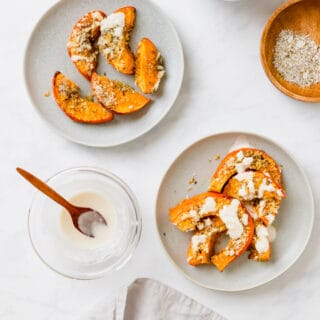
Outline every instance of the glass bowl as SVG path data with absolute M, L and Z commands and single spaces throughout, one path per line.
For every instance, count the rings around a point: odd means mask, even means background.
M 64 276 L 76 279 L 93 279 L 101 277 L 111 271 L 120 269 L 132 256 L 135 248 L 139 241 L 141 233 L 141 218 L 138 211 L 135 198 L 128 186 L 119 178 L 106 170 L 88 167 L 80 167 L 63 170 L 46 181 L 50 186 L 67 199 L 86 192 L 98 194 L 106 199 L 113 207 L 116 219 L 112 222 L 113 226 L 111 240 L 95 247 L 84 247 L 69 240 L 62 223 L 63 208 L 41 193 L 37 192 L 29 209 L 28 228 L 30 238 L 33 248 L 42 261 L 51 269 Z

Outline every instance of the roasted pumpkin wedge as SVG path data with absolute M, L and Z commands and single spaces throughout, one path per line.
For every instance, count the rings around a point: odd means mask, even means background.
M 169 214 L 171 222 L 177 226 L 181 231 L 187 231 L 196 230 L 199 222 L 201 222 L 206 217 L 210 216 L 219 218 L 224 223 L 226 231 L 230 238 L 226 248 L 215 254 L 211 258 L 211 262 L 222 272 L 226 267 L 246 250 L 252 240 L 254 232 L 254 225 L 252 219 L 245 209 L 241 204 L 239 200 L 231 198 L 221 194 L 212 192 L 207 192 L 183 201 L 176 207 L 170 210 Z
M 203 264 L 211 264 L 211 257 L 213 253 L 215 241 L 218 236 L 218 233 L 209 233 L 202 231 L 198 231 L 192 236 L 188 250 L 187 255 L 187 260 L 190 265 L 195 266 Z
M 113 113 L 107 110 L 98 103 L 90 101 L 80 96 L 80 88 L 73 82 L 60 72 L 55 72 L 53 79 L 53 95 L 57 104 L 60 108 L 67 116 L 73 120 L 78 122 L 91 123 L 93 124 L 107 122 L 113 120 Z
M 139 110 L 148 104 L 151 101 L 137 92 L 130 86 L 122 82 L 115 80 L 111 80 L 104 76 L 98 75 L 97 73 L 93 73 L 91 81 L 91 85 L 92 91 L 98 102 L 99 102 L 106 108 L 120 114 L 126 114 L 134 112 Z
M 281 200 L 286 196 L 283 188 L 275 183 L 271 178 L 258 171 L 245 171 L 247 172 L 238 173 L 229 180 L 223 190 L 223 193 L 239 200 L 245 205 L 254 220 L 258 218 L 262 220 L 266 226 L 271 225 L 278 213 Z
M 285 191 L 269 177 L 258 171 L 246 171 L 236 175 L 229 180 L 223 191 L 224 194 L 236 198 L 243 203 L 254 220 L 255 226 L 255 232 L 252 243 L 250 247 L 250 254 L 248 258 L 259 261 L 269 261 L 271 254 L 271 245 L 268 238 L 268 231 L 265 226 L 271 225 L 278 213 L 281 201 L 285 196 Z
M 136 12 L 135 8 L 131 6 L 127 6 L 119 9 L 104 19 L 103 20 L 100 27 L 101 33 L 98 43 L 100 49 L 107 62 L 113 66 L 118 71 L 125 74 L 133 74 L 135 65 L 134 56 L 130 48 L 129 43 L 131 32 L 135 24 L 135 20 Z
M 235 174 L 243 172 L 247 170 L 253 170 L 260 171 L 266 175 L 269 175 L 278 185 L 282 186 L 282 179 L 280 167 L 277 164 L 268 154 L 261 150 L 250 148 L 243 148 L 231 152 L 223 159 L 213 175 L 209 188 L 209 191 L 222 192 L 223 188 L 226 184 L 229 179 Z
M 193 197 L 189 199 L 185 199 L 176 206 L 170 210 L 169 216 L 172 223 L 178 227 L 181 231 L 186 232 L 196 230 L 198 225 L 203 223 L 202 219 L 208 217 L 212 216 L 212 213 L 216 211 L 217 206 L 220 207 L 223 205 L 225 196 L 216 193 L 210 192 L 206 192 Z M 216 201 L 218 197 L 220 200 Z
M 136 53 L 136 66 L 135 81 L 137 85 L 143 93 L 154 93 L 158 89 L 160 82 L 163 77 L 165 73 L 162 56 L 152 41 L 147 38 L 143 38 L 139 43 Z
M 78 21 L 74 26 L 71 33 L 67 47 L 69 55 L 72 61 L 80 73 L 86 78 L 90 81 L 91 75 L 96 69 L 98 62 L 98 58 L 99 52 L 97 42 L 98 38 L 100 34 L 100 23 L 104 18 L 106 14 L 101 11 L 90 11 L 85 15 L 81 18 Z
M 219 212 L 219 216 L 226 226 L 227 232 L 229 236 L 229 241 L 226 247 L 222 250 L 211 257 L 211 262 L 217 267 L 219 271 L 223 271 L 226 267 L 238 257 L 246 251 L 252 240 L 254 233 L 254 227 L 253 220 L 247 212 L 244 206 L 241 205 L 240 201 L 236 199 L 232 199 L 231 202 L 225 204 Z
M 217 217 L 207 217 L 197 224 L 197 230 L 191 239 L 187 254 L 187 260 L 190 265 L 195 266 L 202 264 L 207 264 L 211 263 L 211 258 L 214 249 L 215 241 L 220 234 L 226 230 L 225 224 Z

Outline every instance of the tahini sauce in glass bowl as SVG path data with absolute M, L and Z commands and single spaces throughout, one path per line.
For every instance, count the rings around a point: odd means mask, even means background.
M 101 277 L 113 270 L 119 269 L 131 258 L 140 238 L 141 230 L 141 219 L 138 212 L 135 198 L 127 185 L 117 177 L 106 170 L 87 167 L 81 167 L 64 170 L 51 178 L 46 182 L 75 205 L 93 208 L 103 215 L 107 222 L 107 226 L 97 224 L 94 231 L 95 237 L 91 238 L 82 234 L 73 227 L 70 217 L 67 212 L 54 202 L 39 192 L 37 192 L 29 212 L 29 233 L 32 244 L 39 257 L 48 267 L 65 276 L 78 279 L 92 279 Z

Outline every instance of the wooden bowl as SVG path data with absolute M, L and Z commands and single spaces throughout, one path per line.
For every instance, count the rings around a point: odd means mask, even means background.
M 278 72 L 274 66 L 274 49 L 279 33 L 285 28 L 302 35 L 309 34 L 312 39 L 320 45 L 320 0 L 289 0 L 274 12 L 267 23 L 263 32 L 261 43 L 261 59 L 265 72 L 273 84 L 284 93 L 292 98 L 307 102 L 320 102 L 320 83 L 305 88 L 289 82 L 284 79 Z

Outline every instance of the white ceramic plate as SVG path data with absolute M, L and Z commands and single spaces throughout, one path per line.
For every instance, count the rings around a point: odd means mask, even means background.
M 183 77 L 184 64 L 182 48 L 177 34 L 172 24 L 159 8 L 147 0 L 112 0 L 108 1 L 98 0 L 81 1 L 77 0 L 62 0 L 52 7 L 41 19 L 36 26 L 30 38 L 25 55 L 25 79 L 28 92 L 35 107 L 43 119 L 65 137 L 84 145 L 103 147 L 113 146 L 128 142 L 142 135 L 154 127 L 168 112 L 174 103 L 179 92 Z M 78 84 L 85 95 L 91 94 L 89 82 L 82 77 L 74 66 L 67 53 L 67 44 L 72 27 L 81 16 L 91 10 L 101 10 L 108 14 L 121 7 L 130 5 L 136 7 L 137 11 L 136 25 L 133 31 L 131 41 L 131 48 L 135 53 L 139 40 L 143 37 L 148 37 L 153 41 L 163 55 L 167 75 L 162 81 L 158 92 L 150 96 L 153 101 L 150 105 L 135 113 L 124 116 L 116 116 L 115 120 L 108 123 L 96 125 L 81 124 L 71 121 L 57 106 L 52 96 L 48 97 L 43 96 L 46 92 L 51 91 L 51 81 L 55 71 L 61 71 Z M 117 72 L 100 56 L 98 70 L 100 74 L 106 73 L 111 79 L 118 79 L 126 82 L 135 88 L 134 77 L 123 75 Z
M 311 189 L 303 170 L 283 148 L 268 139 L 254 134 L 234 133 L 223 133 L 208 137 L 193 144 L 180 155 L 171 166 L 164 177 L 158 193 L 156 209 L 156 220 L 160 238 L 167 253 L 176 266 L 190 279 L 200 285 L 211 289 L 229 291 L 238 291 L 252 288 L 263 284 L 277 277 L 288 269 L 298 258 L 305 248 L 312 230 L 314 215 L 314 203 Z M 274 223 L 278 235 L 272 245 L 272 258 L 270 262 L 260 263 L 249 260 L 246 252 L 221 273 L 212 265 L 193 267 L 186 262 L 186 254 L 191 235 L 180 231 L 170 223 L 168 215 L 169 209 L 175 205 L 188 195 L 192 196 L 205 191 L 209 185 L 210 179 L 215 169 L 239 135 L 245 135 L 252 146 L 264 150 L 272 156 L 283 168 L 284 185 L 287 192 L 287 198 L 282 202 L 279 214 Z M 194 174 L 198 183 L 189 190 L 190 186 L 188 182 Z M 222 159 L 214 160 L 214 155 L 220 155 Z

